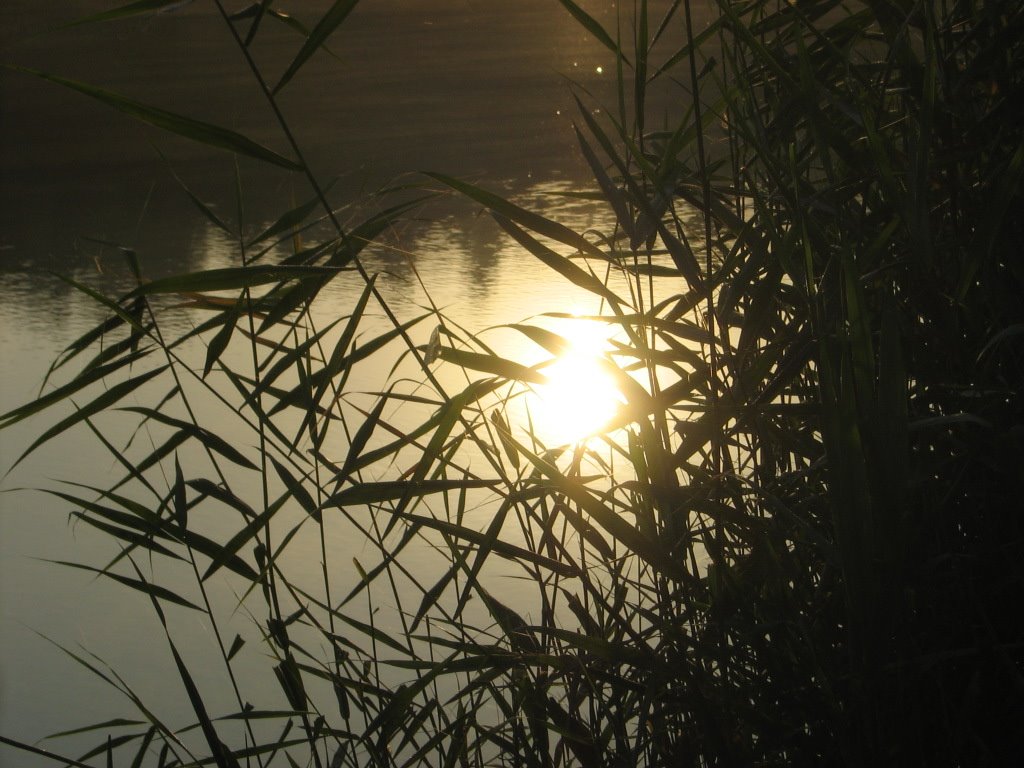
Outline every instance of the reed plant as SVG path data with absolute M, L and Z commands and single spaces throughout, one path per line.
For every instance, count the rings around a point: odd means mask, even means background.
M 579 193 L 607 207 L 615 223 L 605 231 L 579 232 L 465 181 L 432 172 L 417 187 L 467 199 L 560 279 L 588 292 L 613 341 L 600 363 L 622 397 L 615 417 L 592 439 L 552 445 L 517 406 L 570 344 L 547 324 L 510 318 L 510 329 L 544 352 L 539 365 L 510 359 L 429 303 L 418 317 L 397 317 L 362 260 L 417 203 L 407 187 L 361 218 L 332 209 L 277 103 L 279 94 L 357 5 L 341 0 L 302 32 L 292 64 L 272 79 L 247 53 L 262 26 L 285 17 L 265 1 L 234 17 L 214 1 L 279 121 L 288 153 L 274 153 L 237 134 L 51 74 L 34 73 L 179 134 L 290 169 L 308 180 L 311 198 L 254 238 L 193 198 L 207 217 L 237 239 L 239 266 L 150 281 L 139 284 L 118 298 L 78 286 L 109 311 L 109 317 L 69 346 L 49 376 L 78 371 L 0 421 L 4 428 L 52 407 L 67 411 L 28 451 L 73 429 L 89 429 L 122 469 L 110 485 L 53 489 L 79 521 L 106 533 L 121 549 L 110 562 L 83 566 L 140 593 L 159 618 L 195 722 L 166 723 L 121 680 L 79 652 L 67 651 L 135 702 L 137 722 L 97 725 L 98 745 L 66 764 L 368 766 L 1009 765 L 1024 752 L 1021 472 L 1023 468 L 1021 177 L 1024 164 L 1024 9 L 997 0 L 712 0 L 710 24 L 694 27 L 697 2 L 637 0 L 613 30 L 572 0 L 556 2 L 616 57 L 617 103 L 597 104 L 580 88 L 577 134 L 594 183 Z M 175 642 L 174 613 L 199 611 L 211 626 L 233 705 L 215 709 Z M 281 692 L 274 706 L 253 707 L 237 663 L 250 652 Z M 362 279 L 361 298 L 339 316 L 318 312 L 318 299 L 333 280 Z M 393 375 L 369 399 L 353 382 L 384 358 Z M 131 415 L 133 440 L 116 441 L 100 424 L 110 410 Z M 339 562 L 332 541 L 358 535 L 366 556 Z M 97 23 L 173 3 L 135 3 L 85 21 Z M 649 93 L 667 86 L 677 109 L 652 115 Z M 173 338 L 163 329 L 184 311 L 202 320 Z M 320 553 L 316 567 L 289 554 L 303 539 Z M 291 244 L 287 257 L 268 263 L 269 244 Z M 310 241 L 317 216 L 333 234 Z M 212 420 L 199 406 L 232 414 Z

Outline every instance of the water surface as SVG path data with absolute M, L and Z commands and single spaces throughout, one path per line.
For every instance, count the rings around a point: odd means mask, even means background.
M 594 111 L 614 106 L 612 54 L 588 37 L 554 0 L 381 0 L 363 3 L 330 42 L 331 53 L 315 57 L 286 89 L 280 102 L 306 157 L 322 181 L 337 179 L 329 195 L 338 207 L 389 184 L 426 184 L 414 171 L 431 168 L 475 180 L 580 230 L 610 228 L 610 214 L 601 207 L 558 194 L 582 188 L 588 176 L 571 128 L 578 113 L 569 79 Z M 256 233 L 281 212 L 310 195 L 303 179 L 158 132 L 65 89 L 16 72 L 0 71 L 0 357 L 0 412 L 32 398 L 57 351 L 101 318 L 101 311 L 47 269 L 111 292 L 131 285 L 115 242 L 135 249 L 147 277 L 239 263 L 238 247 L 199 215 L 169 170 L 228 221 Z M 111 461 L 97 455 L 86 435 L 71 432 L 2 480 L 0 534 L 0 732 L 31 742 L 57 730 L 130 712 L 131 707 L 39 636 L 102 655 L 143 694 L 158 700 L 174 672 L 151 613 L 115 587 L 40 559 L 100 563 L 112 555 L 109 542 L 66 522 L 67 505 L 51 496 L 14 489 L 41 485 L 58 476 L 100 481 L 114 471 Z M 176 11 L 107 25 L 51 29 L 62 22 L 112 6 L 95 0 L 53 3 L 7 0 L 0 9 L 2 60 L 60 74 L 237 130 L 285 154 L 291 150 L 211 3 L 197 1 Z M 471 204 L 443 199 L 388 235 L 389 248 L 372 251 L 367 262 L 399 316 L 408 316 L 426 301 L 417 272 L 435 304 L 474 329 L 516 321 L 545 310 L 592 309 L 511 242 Z M 299 41 L 286 27 L 269 24 L 252 51 L 265 72 L 280 73 Z M 5 471 L 50 417 L 43 417 L 0 434 L 0 471 Z M 175 627 L 183 652 L 203 656 L 210 630 L 191 617 Z M 362 284 L 341 282 L 329 298 L 340 308 L 350 305 Z M 330 2 L 281 3 L 309 22 Z M 612 2 L 584 5 L 611 27 Z M 3 764 L 34 765 L 32 759 L 0 749 Z M 235 194 L 236 168 L 244 202 L 240 210 Z

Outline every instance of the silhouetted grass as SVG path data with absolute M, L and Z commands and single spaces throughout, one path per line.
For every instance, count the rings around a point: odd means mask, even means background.
M 578 232 L 469 183 L 434 172 L 422 184 L 466 197 L 561 279 L 589 292 L 615 339 L 602 364 L 623 398 L 604 435 L 574 444 L 549 446 L 515 407 L 529 388 L 543 386 L 546 367 L 507 359 L 434 307 L 403 321 L 388 308 L 360 257 L 413 203 L 388 203 L 364 221 L 338 218 L 279 112 L 288 154 L 273 153 L 238 135 L 55 76 L 36 73 L 177 133 L 290 168 L 307 177 L 314 196 L 251 242 L 204 207 L 205 215 L 238 238 L 239 267 L 147 282 L 117 299 L 91 294 L 111 317 L 68 347 L 59 364 L 87 360 L 62 386 L 1 418 L 3 427 L 74 398 L 73 410 L 28 450 L 73 428 L 90 428 L 124 473 L 113 486 L 57 490 L 76 518 L 107 533 L 122 549 L 113 562 L 87 567 L 149 597 L 196 718 L 191 731 L 162 722 L 139 700 L 140 725 L 95 728 L 103 740 L 86 756 L 139 765 L 833 765 L 1007 765 L 1022 754 L 1021 477 L 1024 461 L 1021 390 L 1023 97 L 1024 11 L 1010 3 L 903 1 L 714 2 L 711 26 L 695 30 L 690 2 L 640 3 L 612 31 L 571 0 L 560 4 L 617 56 L 619 100 L 595 116 L 580 93 L 579 143 L 595 177 L 590 193 L 615 215 L 609 232 Z M 173 640 L 172 610 L 201 611 L 213 628 L 237 709 L 210 712 Z M 282 692 L 278 709 L 252 710 L 234 670 L 238 652 L 257 642 Z M 249 62 L 270 103 L 354 7 L 340 0 L 315 24 L 277 84 Z M 366 284 L 357 304 L 326 320 L 316 300 L 331 279 L 354 270 Z M 645 109 L 647 88 L 666 79 L 678 88 L 681 117 L 657 129 Z M 109 410 L 128 411 L 149 447 L 108 438 L 95 420 Z M 207 319 L 177 339 L 163 336 L 162 321 L 182 295 Z M 391 381 L 370 401 L 349 386 L 360 369 L 393 363 Z M 555 360 L 570 342 L 537 323 L 512 326 Z M 241 21 L 223 14 L 242 52 L 270 6 L 263 2 Z M 293 237 L 319 206 L 336 234 L 316 243 Z M 253 623 L 244 631 L 213 607 L 225 584 Z M 337 562 L 331 540 L 361 536 L 366 562 Z M 294 241 L 293 253 L 276 265 L 256 259 L 257 247 Z M 321 563 L 290 560 L 290 543 L 313 537 Z M 165 560 L 192 579 L 156 584 L 154 563 Z M 127 686 L 83 657 L 74 656 L 114 686 Z M 514 600 L 502 593 L 511 573 L 521 586 Z M 369 311 L 385 314 L 389 328 L 367 325 Z M 668 44 L 670 29 L 684 29 L 682 48 Z M 210 418 L 211 403 L 235 420 Z

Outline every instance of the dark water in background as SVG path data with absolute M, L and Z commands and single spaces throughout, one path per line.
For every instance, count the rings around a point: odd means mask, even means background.
M 470 178 L 582 230 L 609 223 L 606 210 L 544 194 L 580 188 L 589 177 L 571 129 L 577 110 L 567 77 L 608 106 L 614 105 L 614 59 L 553 0 L 365 0 L 328 43 L 336 57 L 316 55 L 286 89 L 280 102 L 311 165 L 323 181 L 338 177 L 329 197 L 338 206 L 390 182 L 423 183 L 411 170 L 430 169 Z M 75 93 L 22 74 L 0 70 L 0 354 L 0 413 L 31 398 L 55 353 L 99 318 L 98 311 L 57 278 L 24 270 L 51 269 L 111 291 L 128 279 L 114 249 L 90 241 L 90 237 L 133 246 L 148 277 L 238 262 L 236 248 L 199 215 L 168 172 L 168 165 L 227 221 L 236 221 L 234 161 L 224 153 L 159 132 Z M 149 615 L 123 605 L 123 591 L 32 557 L 99 563 L 101 542 L 90 532 L 65 526 L 66 505 L 43 495 L 10 492 L 67 473 L 89 476 L 96 460 L 85 438 L 69 436 L 0 483 L 0 732 L 29 742 L 62 728 L 130 712 L 132 707 L 34 633 L 40 632 L 72 648 L 98 650 L 141 689 L 154 692 L 176 675 L 164 649 L 148 650 L 160 631 Z M 103 25 L 46 31 L 60 22 L 120 4 L 95 0 L 53 3 L 7 0 L 0 6 L 0 61 L 53 72 L 231 128 L 288 155 L 288 149 L 256 85 L 210 2 L 198 0 L 176 12 Z M 574 299 L 469 204 L 442 200 L 425 208 L 426 223 L 410 223 L 393 234 L 394 242 L 410 255 L 436 301 L 474 327 L 520 320 L 536 311 L 563 308 Z M 301 178 L 241 159 L 238 163 L 248 231 L 255 232 L 309 193 Z M 301 39 L 269 19 L 253 52 L 266 72 L 281 72 Z M 379 256 L 367 268 L 387 271 L 381 284 L 400 312 L 416 302 L 407 256 Z M 38 421 L 0 434 L 0 472 L 5 471 L 40 427 Z M 309 23 L 331 3 L 322 1 L 278 4 Z M 201 653 L 209 630 L 198 624 L 179 639 L 185 653 Z M 582 3 L 613 30 L 614 2 Z M 42 765 L 0 746 L 0 765 Z
M 336 59 L 322 53 L 312 59 L 282 93 L 281 104 L 312 167 L 323 180 L 341 176 L 333 196 L 335 203 L 411 170 L 425 169 L 494 180 L 563 177 L 579 179 L 586 175 L 570 127 L 575 108 L 565 75 L 611 102 L 612 55 L 586 35 L 553 0 L 519 0 L 511 4 L 473 0 L 380 0 L 362 3 L 329 42 Z M 179 175 L 203 197 L 231 210 L 234 162 L 227 154 L 167 135 L 76 94 L 16 72 L 0 73 L 4 107 L 0 153 L 4 263 L 66 263 L 76 237 L 89 235 L 129 241 L 152 260 L 188 258 L 192 214 L 155 150 L 163 151 Z M 287 154 L 281 131 L 211 3 L 198 0 L 179 11 L 105 25 L 58 30 L 30 38 L 51 23 L 109 5 L 101 2 L 39 3 L 14 0 L 0 8 L 4 60 L 77 79 L 238 131 Z M 294 194 L 305 196 L 303 180 L 242 160 L 242 180 L 251 217 L 279 212 Z M 252 52 L 266 72 L 281 73 L 301 38 L 269 19 Z M 309 21 L 328 2 L 292 3 L 299 18 Z

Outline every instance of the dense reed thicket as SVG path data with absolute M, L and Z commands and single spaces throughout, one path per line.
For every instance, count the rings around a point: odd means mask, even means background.
M 81 360 L 75 375 L 0 422 L 5 427 L 46 408 L 78 404 L 31 449 L 72 428 L 91 430 L 124 471 L 111 486 L 57 490 L 75 517 L 117 540 L 121 554 L 96 570 L 145 595 L 159 618 L 196 722 L 166 723 L 138 700 L 139 725 L 122 727 L 81 758 L 137 765 L 435 766 L 1008 765 L 1024 753 L 1024 630 L 1020 478 L 1024 476 L 1022 174 L 1024 167 L 1024 9 L 998 0 L 716 0 L 710 25 L 696 30 L 688 0 L 623 10 L 619 29 L 606 29 L 572 0 L 560 4 L 617 56 L 619 99 L 596 115 L 582 93 L 577 132 L 595 181 L 587 193 L 615 214 L 608 232 L 577 232 L 473 185 L 436 173 L 423 182 L 483 206 L 507 234 L 564 279 L 592 293 L 613 341 L 601 364 L 622 394 L 618 414 L 600 436 L 569 445 L 546 445 L 515 406 L 549 367 L 508 360 L 432 306 L 415 318 L 395 317 L 360 260 L 416 202 L 396 197 L 362 221 L 332 211 L 282 117 L 288 158 L 226 131 L 45 74 L 147 122 L 303 173 L 324 210 L 296 208 L 256 239 L 238 231 L 239 267 L 146 282 L 117 299 L 95 295 L 110 318 L 70 345 L 52 375 Z M 174 642 L 173 610 L 204 612 L 215 634 L 235 708 L 211 709 Z M 283 76 L 251 69 L 271 102 L 357 4 L 340 0 L 307 30 Z M 262 654 L 281 694 L 273 707 L 253 708 L 235 665 L 248 652 Z M 331 280 L 356 272 L 366 283 L 360 300 L 340 317 L 317 312 L 317 299 Z M 221 10 L 241 50 L 279 13 L 266 1 L 233 18 Z M 151 441 L 117 442 L 97 426 L 104 412 L 120 408 Z M 668 82 L 679 94 L 675 123 L 648 113 L 647 90 Z M 556 360 L 569 342 L 540 323 L 511 326 Z M 371 401 L 350 382 L 383 358 L 395 375 Z M 172 339 L 161 331 L 170 313 L 203 313 L 194 330 Z M 338 561 L 330 541 L 362 536 L 365 558 Z M 335 232 L 313 243 L 292 234 L 319 214 Z M 273 265 L 260 255 L 269 242 L 294 243 L 290 256 Z M 302 539 L 318 542 L 319 564 L 288 556 Z M 226 591 L 251 624 L 215 610 Z M 221 430 L 201 406 L 238 414 Z M 386 316 L 389 327 L 366 325 L 371 312 Z M 125 5 L 124 14 L 168 4 Z

